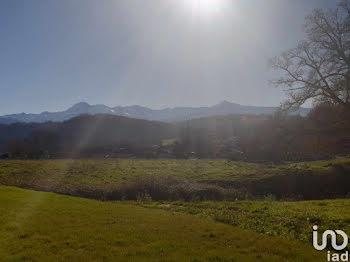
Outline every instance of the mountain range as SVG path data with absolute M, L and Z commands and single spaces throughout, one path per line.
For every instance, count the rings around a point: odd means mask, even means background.
M 50 121 L 55 122 L 61 122 L 83 114 L 88 114 L 92 115 L 99 114 L 108 114 L 122 116 L 139 119 L 167 122 L 174 122 L 210 116 L 238 114 L 250 114 L 254 115 L 267 114 L 273 114 L 277 109 L 277 107 L 270 107 L 248 106 L 224 101 L 216 105 L 208 107 L 180 107 L 160 109 L 152 109 L 140 106 L 123 106 L 110 107 L 103 105 L 92 105 L 82 102 L 76 104 L 64 111 L 58 112 L 43 112 L 39 114 L 29 114 L 25 113 L 0 116 L 0 124 L 9 124 L 18 122 L 31 123 L 41 123 Z M 309 108 L 301 108 L 292 114 L 307 115 L 310 110 Z

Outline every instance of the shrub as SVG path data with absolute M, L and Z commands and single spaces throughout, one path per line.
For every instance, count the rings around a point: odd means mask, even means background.
M 113 200 L 135 200 L 145 202 L 143 201 L 157 200 L 170 200 L 199 201 L 207 201 L 211 200 L 215 201 L 230 200 L 235 200 L 243 194 L 240 191 L 231 189 L 225 189 L 219 186 L 207 184 L 205 183 L 191 182 L 185 179 L 181 179 L 172 177 L 156 176 L 147 176 L 145 177 L 138 177 L 115 188 L 109 193 L 107 198 Z
M 270 201 L 268 202 L 276 201 L 276 196 L 272 194 L 268 194 L 264 197 L 264 201 Z
M 152 198 L 147 192 L 143 192 L 143 193 L 136 194 L 138 195 L 136 197 L 138 202 L 147 203 L 148 203 L 152 202 Z

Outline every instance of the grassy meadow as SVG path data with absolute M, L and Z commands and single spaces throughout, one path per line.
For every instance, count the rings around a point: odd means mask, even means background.
M 62 186 L 91 185 L 104 185 L 119 184 L 139 176 L 148 176 L 153 175 L 163 177 L 172 177 L 181 178 L 196 182 L 209 181 L 226 181 L 224 182 L 255 180 L 292 173 L 299 173 L 305 171 L 314 172 L 319 174 L 326 173 L 338 165 L 344 164 L 349 165 L 350 159 L 296 163 L 277 165 L 270 163 L 258 163 L 238 162 L 226 160 L 204 160 L 194 159 L 188 160 L 162 159 L 152 160 L 130 159 L 101 159 L 97 160 L 83 159 L 73 159 L 69 160 L 0 160 L 0 183 L 5 184 L 10 184 L 23 183 L 26 185 L 37 184 Z
M 238 228 L 174 211 L 174 212 L 146 208 L 129 203 L 103 202 L 48 193 L 1 186 L 0 191 L 0 251 L 1 261 L 193 261 L 264 261 L 268 262 L 279 261 L 319 261 L 326 254 L 313 251 L 311 246 L 292 240 L 269 236 Z
M 193 181 L 214 180 L 235 180 L 245 178 L 253 179 L 266 175 L 273 174 L 277 171 L 275 166 L 222 160 L 153 160 L 125 159 L 73 160 L 6 160 L 0 161 L 0 179 L 3 181 L 17 181 L 15 180 L 39 181 L 43 179 L 49 179 L 49 182 L 71 184 L 100 184 L 121 183 L 133 177 L 138 176 L 156 175 L 161 176 L 170 176 L 188 179 Z
M 139 199 L 139 195 L 146 192 L 154 200 L 184 200 L 188 201 L 197 200 L 248 200 L 263 199 L 266 195 L 271 194 L 282 200 L 303 200 L 333 198 L 343 198 L 350 194 L 350 178 L 346 175 L 350 169 L 350 159 L 300 163 L 289 163 L 283 164 L 238 162 L 225 160 L 204 160 L 192 159 L 188 160 L 164 159 L 151 160 L 133 159 L 73 159 L 69 160 L 0 160 L 0 184 L 42 191 L 46 191 L 101 200 L 134 200 Z
M 341 229 L 350 233 L 350 199 L 342 199 L 292 202 L 276 201 L 275 195 L 269 194 L 257 201 L 202 201 L 192 198 L 188 201 L 154 201 L 147 192 L 137 201 L 99 201 L 66 195 L 85 196 L 92 199 L 96 197 L 78 191 L 82 188 L 101 188 L 108 191 L 110 187 L 122 185 L 132 185 L 131 191 L 150 189 L 162 193 L 161 189 L 170 190 L 177 189 L 184 195 L 191 191 L 201 194 L 215 194 L 217 188 L 214 183 L 226 184 L 246 182 L 267 181 L 271 178 L 287 177 L 294 172 L 297 176 L 310 175 L 320 180 L 322 174 L 331 175 L 339 171 L 343 177 L 347 175 L 350 159 L 301 163 L 287 163 L 282 165 L 249 163 L 220 160 L 155 160 L 115 159 L 87 160 L 0 160 L 0 253 L 1 261 L 213 261 L 320 261 L 325 258 L 324 252 L 315 252 L 311 244 L 311 228 L 316 223 L 321 230 L 332 229 Z M 174 184 L 167 184 L 167 180 L 172 180 Z M 164 180 L 154 180 L 155 176 Z M 147 177 L 152 179 L 143 181 Z M 180 187 L 176 183 L 182 183 Z

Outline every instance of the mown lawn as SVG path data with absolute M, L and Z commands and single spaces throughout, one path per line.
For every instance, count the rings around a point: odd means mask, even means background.
M 200 218 L 179 212 L 169 212 L 164 210 L 145 208 L 131 203 L 109 202 L 104 202 L 20 189 L 11 187 L 0 186 L 0 255 L 1 261 L 193 261 L 269 261 L 322 261 L 325 257 L 325 253 L 314 251 L 310 243 L 305 244 L 290 240 L 265 235 Z
M 312 239 L 312 226 L 317 225 L 321 231 L 332 229 L 340 229 L 346 232 L 350 233 L 350 199 L 340 199 L 338 200 L 304 201 L 296 202 L 262 201 L 213 202 L 184 202 L 180 201 L 170 202 L 155 202 L 141 205 L 147 207 L 161 209 L 165 209 L 172 212 L 183 212 L 203 218 L 208 218 L 212 220 L 269 235 L 282 237 L 286 239 L 293 239 L 307 243 L 311 243 Z

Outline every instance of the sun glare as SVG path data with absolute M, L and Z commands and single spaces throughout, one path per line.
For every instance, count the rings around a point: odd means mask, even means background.
M 218 15 L 224 10 L 225 6 L 225 1 L 227 0 L 185 0 L 185 4 L 188 9 L 195 15 L 197 15 L 209 17 L 211 16 Z

